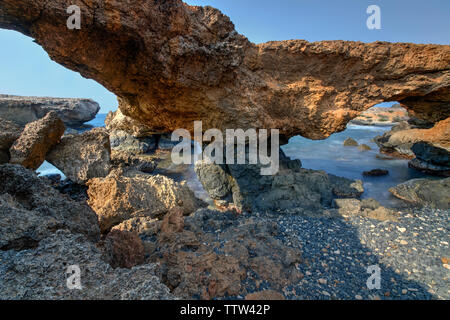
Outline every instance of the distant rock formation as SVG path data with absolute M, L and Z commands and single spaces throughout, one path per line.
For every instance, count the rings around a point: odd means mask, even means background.
M 73 127 L 78 127 L 89 121 L 93 120 L 100 109 L 99 103 L 89 99 L 65 98 L 35 97 L 29 97 L 9 95 L 4 95 L 0 94 L 0 117 L 4 119 L 12 121 L 19 125 L 23 126 L 29 123 L 44 117 L 49 111 L 55 111 L 58 117 L 63 121 L 66 126 Z
M 233 23 L 217 9 L 187 5 L 180 0 L 134 2 L 93 0 L 88 2 L 79 2 L 83 24 L 80 30 L 67 29 L 67 1 L 3 0 L 0 4 L 0 27 L 15 30 L 33 38 L 45 49 L 53 60 L 85 77 L 96 80 L 118 96 L 120 108 L 123 114 L 140 121 L 157 132 L 171 132 L 179 127 L 193 130 L 193 120 L 203 120 L 203 130 L 210 128 L 278 128 L 286 138 L 298 135 L 313 139 L 322 139 L 335 132 L 344 130 L 349 121 L 376 104 L 387 101 L 397 101 L 415 116 L 435 123 L 450 116 L 450 45 L 375 42 L 325 41 L 312 43 L 302 40 L 276 41 L 256 45 L 235 31 Z
M 402 121 L 406 121 L 410 118 L 407 112 L 400 104 L 396 104 L 388 108 L 382 107 L 374 107 L 367 110 L 354 119 L 350 122 L 351 124 L 360 125 L 385 126 L 393 125 Z

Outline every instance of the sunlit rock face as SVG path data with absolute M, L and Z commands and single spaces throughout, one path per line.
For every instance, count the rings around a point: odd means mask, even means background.
M 80 2 L 82 22 L 80 30 L 67 28 L 67 1 L 3 0 L 0 4 L 0 27 L 16 30 L 35 39 L 48 53 L 53 60 L 99 82 L 118 96 L 122 113 L 142 122 L 157 132 L 170 132 L 177 128 L 193 129 L 193 120 L 203 120 L 203 130 L 210 128 L 278 128 L 285 137 L 300 135 L 314 139 L 321 139 L 343 129 L 348 122 L 363 111 L 383 101 L 398 101 L 418 117 L 434 122 L 447 118 L 450 114 L 450 46 L 378 42 L 367 44 L 359 42 L 329 41 L 311 43 L 303 40 L 295 40 L 254 44 L 235 31 L 233 23 L 219 11 L 213 8 L 188 6 L 179 0 L 153 1 L 105 1 L 95 0 Z

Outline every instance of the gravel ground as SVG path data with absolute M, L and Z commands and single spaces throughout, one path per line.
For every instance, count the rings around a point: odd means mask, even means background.
M 450 210 L 436 210 L 425 208 L 403 212 L 397 222 L 387 221 L 382 222 L 358 216 L 347 219 L 340 218 L 310 217 L 294 215 L 281 215 L 274 217 L 278 222 L 280 233 L 279 237 L 290 246 L 301 248 L 305 263 L 298 266 L 305 276 L 298 285 L 288 287 L 284 293 L 289 299 L 450 299 L 449 262 L 450 255 L 449 242 L 449 218 Z M 381 288 L 368 290 L 366 282 L 371 275 L 367 271 L 367 267 L 378 264 L 381 272 Z

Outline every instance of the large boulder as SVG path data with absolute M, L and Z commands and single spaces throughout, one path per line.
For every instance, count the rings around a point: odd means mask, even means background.
M 445 145 L 428 143 L 429 142 L 420 142 L 414 144 L 411 149 L 414 153 L 416 157 L 409 162 L 409 166 L 418 170 L 428 173 L 436 175 L 445 176 L 450 176 L 450 143 Z
M 151 135 L 147 137 L 135 137 L 125 131 L 119 130 L 110 131 L 110 141 L 112 150 L 121 151 L 132 154 L 145 154 L 155 150 L 157 146 L 157 135 Z
M 111 152 L 109 136 L 105 128 L 95 128 L 81 134 L 69 135 L 64 136 L 59 144 L 52 148 L 45 159 L 63 172 L 68 178 L 74 182 L 81 184 L 85 184 L 89 179 L 97 177 L 103 177 L 107 176 L 111 169 Z
M 355 181 L 327 174 L 326 172 L 300 168 L 302 163 L 298 160 L 292 160 L 285 156 L 281 149 L 280 156 L 279 171 L 273 175 L 260 175 L 261 165 L 215 164 L 207 160 L 197 161 L 194 168 L 197 175 L 205 190 L 218 206 L 233 207 L 240 211 L 278 211 L 319 212 L 323 206 L 330 206 L 334 197 L 359 197 L 364 191 L 361 181 Z
M 275 41 L 258 44 L 251 43 L 246 37 L 237 33 L 231 20 L 213 7 L 190 6 L 181 0 L 159 1 L 111 1 L 95 0 L 77 3 L 82 13 L 83 27 L 75 32 L 67 27 L 67 0 L 55 0 L 48 2 L 33 0 L 2 0 L 0 4 L 0 27 L 18 31 L 35 39 L 48 53 L 51 59 L 87 78 L 96 80 L 118 96 L 119 107 L 123 114 L 142 122 L 157 132 L 169 133 L 178 128 L 185 128 L 193 132 L 193 120 L 203 120 L 203 130 L 211 128 L 280 128 L 280 134 L 288 138 L 297 135 L 315 139 L 321 139 L 344 129 L 347 123 L 362 112 L 383 101 L 396 101 L 420 118 L 424 118 L 434 123 L 450 116 L 450 45 L 375 42 L 371 43 L 344 41 L 309 42 L 304 40 Z
M 24 167 L 35 170 L 39 168 L 44 161 L 48 151 L 54 146 L 59 143 L 62 136 L 64 134 L 65 128 L 64 124 L 58 116 L 56 112 L 49 112 L 45 117 L 27 124 L 19 137 L 10 148 L 11 163 L 23 165 Z
M 11 249 L 20 250 L 36 246 L 40 240 L 49 236 L 59 229 L 68 229 L 73 233 L 80 233 L 85 235 L 93 241 L 98 241 L 100 233 L 96 213 L 84 202 L 73 201 L 67 196 L 60 193 L 49 184 L 44 178 L 40 178 L 32 171 L 18 165 L 5 164 L 0 166 L 0 222 L 0 250 L 6 250 Z
M 446 209 L 450 209 L 450 178 L 435 180 L 427 179 L 412 179 L 389 189 L 390 192 L 396 197 L 414 205 L 423 206 L 427 205 L 435 208 Z
M 395 126 L 389 131 L 380 136 L 375 137 L 374 140 L 380 148 L 380 151 L 384 153 L 406 158 L 414 158 L 414 153 L 412 149 L 413 145 L 420 142 L 425 142 L 433 144 L 439 144 L 445 147 L 450 147 L 450 117 L 437 123 L 432 128 L 421 128 L 414 124 L 403 122 Z
M 0 164 L 9 162 L 10 157 L 9 150 L 13 144 L 19 137 L 23 128 L 20 126 L 10 121 L 0 118 Z
M 124 131 L 136 138 L 149 136 L 155 133 L 151 128 L 140 122 L 123 114 L 120 110 L 114 111 L 110 111 L 107 116 L 105 120 L 105 124 L 107 129 L 111 132 L 118 131 Z
M 5 251 L 0 251 L 0 299 L 29 300 L 41 299 L 94 300 L 100 299 L 147 300 L 173 299 L 175 298 L 155 274 L 156 265 L 152 264 L 146 264 L 129 269 L 121 268 L 114 269 L 106 262 L 102 260 L 103 254 L 96 246 L 81 235 L 76 235 L 64 230 L 58 230 L 40 242 L 38 247 L 33 250 L 25 250 L 18 252 L 13 250 Z M 80 271 L 79 283 L 76 280 L 76 271 Z M 81 287 L 73 287 L 79 284 Z
M 7 95 L 0 95 L 0 117 L 14 122 L 22 126 L 42 118 L 51 111 L 56 112 L 59 118 L 64 122 L 66 126 L 72 127 L 76 127 L 80 126 L 84 123 L 94 119 L 100 108 L 99 104 L 89 99 L 63 98 L 35 97 L 30 97 Z
M 195 197 L 193 192 L 188 188 L 185 182 L 177 182 L 163 175 L 150 175 L 130 170 L 125 172 L 118 170 L 114 170 L 107 177 L 91 179 L 88 183 L 88 194 L 89 198 L 88 203 L 97 214 L 99 219 L 100 227 L 102 232 L 108 231 L 111 227 L 131 218 L 148 216 L 152 218 L 161 217 L 165 214 L 172 208 L 176 206 L 182 207 L 184 214 L 190 214 L 203 205 L 201 201 Z

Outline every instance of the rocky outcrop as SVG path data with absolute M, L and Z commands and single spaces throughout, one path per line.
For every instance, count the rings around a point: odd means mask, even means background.
M 18 165 L 5 164 L 0 166 L 0 250 L 7 250 L 12 249 L 19 250 L 36 247 L 39 241 L 49 236 L 59 229 L 68 229 L 73 233 L 80 233 L 85 235 L 93 241 L 99 240 L 99 229 L 96 215 L 87 204 L 73 200 L 57 191 L 43 178 L 37 177 L 35 173 Z
M 402 108 L 400 104 L 396 104 L 388 108 L 382 107 L 374 107 L 367 110 L 349 123 L 357 125 L 382 126 L 387 126 L 395 124 L 400 122 L 409 120 L 409 116 L 406 110 Z
M 168 288 L 157 278 L 154 264 L 146 264 L 128 269 L 120 268 L 114 269 L 106 262 L 102 260 L 102 252 L 82 235 L 76 235 L 64 230 L 59 230 L 42 241 L 36 249 L 17 252 L 13 250 L 5 251 L 0 251 L 0 299 L 29 300 L 40 299 L 95 300 L 103 300 L 120 299 L 127 300 L 174 299 Z M 77 285 L 73 273 L 78 267 L 80 272 L 80 289 L 70 288 L 68 284 Z
M 19 137 L 23 128 L 10 121 L 0 118 L 0 164 L 9 162 L 10 156 L 9 149 L 13 144 Z
M 298 135 L 313 139 L 322 139 L 337 131 L 344 130 L 347 123 L 365 110 L 383 101 L 397 101 L 417 117 L 427 119 L 433 123 L 450 117 L 450 45 L 424 45 L 407 43 L 328 41 L 310 43 L 303 40 L 275 41 L 256 45 L 235 31 L 233 23 L 219 11 L 210 7 L 189 6 L 180 0 L 133 2 L 95 0 L 79 4 L 84 26 L 79 30 L 67 29 L 67 2 L 63 0 L 45 2 L 34 0 L 5 0 L 0 3 L 0 27 L 16 30 L 35 39 L 48 53 L 53 60 L 87 78 L 94 79 L 118 96 L 121 113 L 145 124 L 157 132 L 171 132 L 178 128 L 193 129 L 193 120 L 203 120 L 203 130 L 210 128 L 279 128 L 281 134 L 287 137 Z
M 161 159 L 156 155 L 140 154 L 135 154 L 123 151 L 120 151 L 112 149 L 111 152 L 111 162 L 114 167 L 119 168 L 125 170 L 133 170 L 140 171 L 146 173 L 152 173 L 157 167 L 158 163 Z
M 66 126 L 73 127 L 79 127 L 84 123 L 94 119 L 101 107 L 97 103 L 89 99 L 61 98 L 37 97 L 28 97 L 8 95 L 0 95 L 0 117 L 14 122 L 22 126 L 42 118 L 51 111 L 56 112 L 58 117 L 63 121 Z
M 448 177 L 450 176 L 450 142 L 446 146 L 439 144 L 434 144 L 426 142 L 420 142 L 414 144 L 411 149 L 416 157 L 409 162 L 409 166 L 413 168 L 430 174 Z
M 51 149 L 47 155 L 46 160 L 63 172 L 68 178 L 74 182 L 81 184 L 85 184 L 89 179 L 97 177 L 103 177 L 107 176 L 111 169 L 111 152 L 109 136 L 105 128 L 95 128 L 81 134 L 73 135 L 67 135 L 62 138 L 60 143 Z
M 426 179 L 412 179 L 389 189 L 390 192 L 396 197 L 414 205 L 423 206 L 427 205 L 435 208 L 450 209 L 450 177 L 445 179 L 434 180 Z
M 55 112 L 49 112 L 46 116 L 41 119 L 35 121 L 27 124 L 19 137 L 10 148 L 10 162 L 14 164 L 19 164 L 27 168 L 35 170 L 39 168 L 44 161 L 48 151 L 54 146 L 59 143 L 61 138 L 64 133 L 65 129 L 64 123 L 58 117 Z
M 167 177 L 160 175 L 149 175 L 134 171 L 128 171 L 124 172 L 117 170 L 111 172 L 107 177 L 91 179 L 87 184 L 89 186 L 88 193 L 89 198 L 88 203 L 97 214 L 102 232 L 108 231 L 111 227 L 131 218 L 138 217 L 149 217 L 154 218 L 162 216 L 175 206 L 181 206 L 185 215 L 193 212 L 202 205 L 201 201 L 195 198 L 194 194 L 187 186 L 184 182 L 179 183 Z
M 392 210 L 381 206 L 379 202 L 373 199 L 366 199 L 360 200 L 353 198 L 345 198 L 341 199 L 336 199 L 332 202 L 337 209 L 338 214 L 344 217 L 349 217 L 357 215 L 377 220 L 384 221 L 388 220 L 393 221 L 397 221 L 398 215 Z
M 421 128 L 414 124 L 403 122 L 395 126 L 389 131 L 380 136 L 374 138 L 374 140 L 380 148 L 381 152 L 392 155 L 405 158 L 414 158 L 414 153 L 411 148 L 416 143 L 421 142 L 425 142 L 442 145 L 445 147 L 450 147 L 450 117 L 437 123 L 432 128 Z
M 111 150 L 122 151 L 127 153 L 136 154 L 145 154 L 155 150 L 157 147 L 157 136 L 142 137 L 138 138 L 133 136 L 125 131 L 119 130 L 111 131 L 109 135 L 110 136 Z
M 261 165 L 223 165 L 211 164 L 204 160 L 195 163 L 195 171 L 205 190 L 218 206 L 230 207 L 230 204 L 239 211 L 256 211 L 260 212 L 271 211 L 279 211 L 318 212 L 325 206 L 331 205 L 332 199 L 336 197 L 359 197 L 364 191 L 361 181 L 355 181 L 330 175 L 322 171 L 303 169 L 299 160 L 292 160 L 285 156 L 282 150 L 280 150 L 280 169 L 275 175 L 267 176 L 260 175 Z
M 107 129 L 111 132 L 118 131 L 122 131 L 126 132 L 134 137 L 138 138 L 143 137 L 147 137 L 155 133 L 151 128 L 140 122 L 130 117 L 124 115 L 120 110 L 112 112 L 111 110 L 108 114 L 105 120 L 105 124 Z
M 179 297 L 191 299 L 233 298 L 245 296 L 251 292 L 269 289 L 280 292 L 294 283 L 298 283 L 304 276 L 299 270 L 299 265 L 303 263 L 301 251 L 284 245 L 277 237 L 278 231 L 276 222 L 265 217 L 245 214 L 237 215 L 231 212 L 221 212 L 202 209 L 183 219 L 178 210 L 165 217 L 161 229 L 155 231 L 156 234 L 144 236 L 144 242 L 154 249 L 150 254 L 150 261 L 160 263 L 160 271 L 165 284 Z

